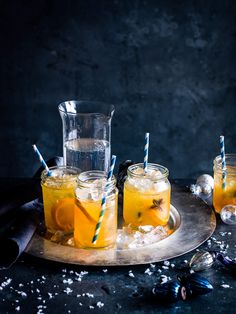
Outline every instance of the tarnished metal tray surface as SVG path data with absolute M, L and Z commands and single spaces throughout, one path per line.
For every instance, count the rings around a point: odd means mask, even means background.
M 176 185 L 172 185 L 172 196 L 171 215 L 169 223 L 174 232 L 166 238 L 153 244 L 133 249 L 122 249 L 90 250 L 80 249 L 55 243 L 48 240 L 37 234 L 34 235 L 26 250 L 26 252 L 32 255 L 46 259 L 64 263 L 95 266 L 118 266 L 144 264 L 157 262 L 173 258 L 184 254 L 196 248 L 209 238 L 215 230 L 216 224 L 216 220 L 214 212 L 203 202 L 190 193 L 188 190 Z M 120 228 L 119 232 L 122 232 Z

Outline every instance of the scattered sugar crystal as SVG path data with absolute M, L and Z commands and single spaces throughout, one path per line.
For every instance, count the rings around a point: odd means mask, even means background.
M 65 292 L 67 295 L 73 292 L 73 290 L 68 287 L 62 291 Z
M 105 304 L 100 301 L 98 301 L 96 305 L 97 305 L 97 307 L 101 308 L 101 307 L 105 306 L 103 305 Z
M 229 232 L 228 231 L 228 235 L 231 235 L 233 233 Z
M 62 269 L 62 272 L 66 273 L 68 271 L 66 269 Z
M 154 264 L 150 264 L 151 269 L 152 268 L 155 268 L 157 266 Z
M 82 296 L 79 294 L 76 295 L 77 298 Z
M 175 264 L 171 263 L 170 265 L 173 269 L 175 266 Z
M 147 268 L 144 273 L 149 275 L 149 276 L 153 274 L 152 270 L 151 272 L 149 268 Z
M 21 294 L 22 297 L 27 297 L 27 293 L 26 293 L 22 291 L 18 293 Z
M 167 266 L 171 265 L 170 264 L 170 262 L 168 261 L 164 261 L 164 265 Z
M 69 284 L 69 285 L 73 283 L 73 280 L 69 278 L 69 279 L 66 280 L 65 278 L 63 281 L 63 283 L 68 284 Z
M 53 298 L 53 297 L 52 293 L 48 292 L 49 299 Z
M 161 277 L 161 284 L 163 284 L 167 282 L 168 280 L 167 276 L 163 275 Z
M 135 277 L 132 271 L 133 270 L 130 270 L 128 275 L 133 278 Z
M 20 311 L 20 306 L 18 306 L 14 309 L 17 311 Z
M 108 270 L 107 269 L 103 269 L 103 271 L 105 274 Z
M 166 270 L 170 268 L 167 266 L 162 266 L 162 268 Z
M 90 305 L 89 306 L 90 309 L 94 309 L 94 306 Z
M 222 284 L 221 287 L 225 288 L 229 288 L 231 287 L 227 284 Z
M 184 260 L 184 263 L 188 264 L 188 261 L 186 260 Z
M 81 271 L 80 274 L 82 276 L 86 275 L 87 273 L 88 275 L 88 271 Z
M 194 271 L 193 269 L 190 269 L 190 272 L 191 274 L 195 272 Z
M 23 287 L 24 286 L 21 282 L 19 285 L 19 287 Z
M 3 288 L 9 285 L 12 281 L 12 279 L 10 278 L 7 279 L 5 276 L 6 281 L 5 281 L 1 283 L 1 287 Z
M 83 305 L 80 301 L 79 304 L 81 307 Z
M 90 293 L 86 293 L 85 295 L 90 298 L 94 298 L 94 295 Z
M 158 269 L 157 272 L 162 273 L 162 270 L 160 269 Z

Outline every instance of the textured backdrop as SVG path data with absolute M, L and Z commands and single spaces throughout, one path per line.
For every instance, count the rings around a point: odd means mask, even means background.
M 116 0 L 98 1 L 55 1 L 51 0 L 31 1 L 8 1 L 0 0 L 1 47 L 0 52 L 1 73 L 0 78 L 0 141 L 1 145 L 0 164 L 0 176 L 31 176 L 39 165 L 30 145 L 36 143 L 46 158 L 62 154 L 62 125 L 56 106 L 64 100 L 79 99 L 97 100 L 115 104 L 116 110 L 112 124 L 112 151 L 118 156 L 118 162 L 126 159 L 143 160 L 144 132 L 150 132 L 150 161 L 161 163 L 170 169 L 171 177 L 194 177 L 203 172 L 212 173 L 212 160 L 219 151 L 219 136 L 224 133 L 227 151 L 236 153 L 236 6 L 235 1 L 165 1 L 120 1 Z

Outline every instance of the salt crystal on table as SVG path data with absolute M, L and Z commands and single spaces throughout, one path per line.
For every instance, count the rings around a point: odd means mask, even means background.
M 165 261 L 163 262 L 165 266 L 169 266 L 170 264 L 170 262 L 169 261 Z
M 225 288 L 229 288 L 231 287 L 227 284 L 222 284 L 221 287 Z
M 162 273 L 162 270 L 160 269 L 156 270 L 160 273 Z
M 90 298 L 94 298 L 94 295 L 90 293 L 86 293 L 86 296 Z
M 18 306 L 14 309 L 17 311 L 20 311 L 20 306 Z
M 105 274 L 108 270 L 107 269 L 103 269 L 103 271 Z
M 89 307 L 90 309 L 94 309 L 94 306 L 90 305 Z
M 81 307 L 83 305 L 80 301 L 79 304 Z
M 154 264 L 150 264 L 151 269 L 152 268 L 155 268 L 157 266 Z
M 173 268 L 175 267 L 175 264 L 172 263 L 170 266 Z

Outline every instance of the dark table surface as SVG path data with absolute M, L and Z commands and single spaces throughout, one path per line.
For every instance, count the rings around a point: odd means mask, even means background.
M 204 271 L 200 274 L 208 279 L 215 288 L 212 292 L 187 301 L 180 301 L 176 303 L 167 305 L 159 304 L 151 291 L 156 283 L 160 283 L 165 275 L 169 279 L 176 280 L 178 274 L 184 274 L 179 266 L 190 260 L 195 251 L 170 260 L 170 266 L 166 266 L 168 262 L 161 262 L 147 265 L 114 267 L 89 267 L 64 264 L 41 259 L 23 253 L 16 263 L 9 269 L 0 271 L 0 313 L 88 313 L 100 313 L 104 312 L 111 313 L 197 313 L 235 313 L 236 303 L 235 293 L 236 285 L 235 276 L 217 262 L 209 269 Z M 217 216 L 217 227 L 211 238 L 197 249 L 215 249 L 225 251 L 230 258 L 236 258 L 236 239 L 235 226 L 225 225 Z M 3 187 L 7 184 L 24 181 L 24 179 L 0 179 L 0 186 Z M 179 184 L 188 186 L 191 181 L 181 180 L 175 180 Z

